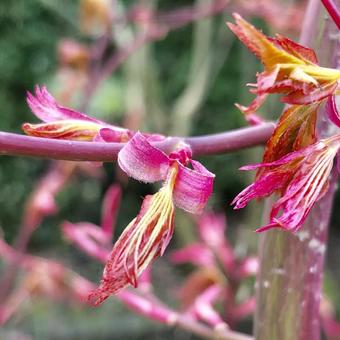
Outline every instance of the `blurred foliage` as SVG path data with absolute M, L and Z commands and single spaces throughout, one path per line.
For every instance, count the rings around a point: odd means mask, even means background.
M 36 121 L 25 104 L 25 92 L 32 89 L 35 84 L 49 84 L 53 87 L 63 85 L 56 82 L 57 63 L 56 50 L 58 41 L 64 37 L 87 40 L 78 29 L 78 3 L 66 1 L 55 2 L 46 0 L 36 0 L 28 1 L 20 0 L 15 2 L 2 1 L 0 5 L 0 27 L 1 35 L 0 74 L 2 81 L 2 90 L 0 94 L 1 112 L 2 116 L 0 128 L 6 131 L 19 131 L 23 121 Z M 242 70 L 238 61 L 243 47 L 239 44 L 233 43 L 232 48 L 220 72 L 210 88 L 206 99 L 193 121 L 191 134 L 195 135 L 228 130 L 243 125 L 243 119 L 233 104 L 240 99 Z M 58 225 L 63 218 L 75 221 L 84 220 L 98 222 L 100 209 L 100 198 L 113 177 L 113 166 L 108 164 L 105 168 L 108 177 L 105 184 L 95 179 L 84 178 L 71 182 L 66 189 L 58 195 L 60 211 L 57 217 L 47 218 L 38 232 L 34 235 L 32 243 L 35 247 L 53 245 L 60 240 Z M 12 240 L 19 227 L 22 208 L 35 183 L 47 168 L 46 161 L 21 158 L 3 157 L 0 160 L 0 184 L 2 188 L 0 219 L 0 225 L 4 228 L 6 239 Z M 192 25 L 188 25 L 171 33 L 163 40 L 153 44 L 152 49 L 161 86 L 160 91 L 166 106 L 171 105 L 186 84 L 191 52 L 187 45 L 192 39 Z M 227 196 L 229 201 L 246 182 L 244 174 L 234 171 L 245 161 L 244 152 L 233 154 L 202 158 L 209 169 L 218 174 L 216 181 L 214 205 L 217 210 L 224 210 Z M 120 69 L 109 80 L 104 82 L 91 102 L 90 113 L 111 121 L 121 117 L 124 109 L 121 99 L 124 79 Z M 145 186 L 131 183 L 125 188 L 122 210 L 117 224 L 123 226 L 136 214 L 140 200 L 150 189 Z M 193 1 L 160 1 L 159 6 L 163 10 L 186 4 L 193 4 Z M 226 19 L 218 15 L 215 20 L 215 27 Z M 226 36 L 232 37 L 226 28 Z M 86 191 L 92 194 L 87 198 Z

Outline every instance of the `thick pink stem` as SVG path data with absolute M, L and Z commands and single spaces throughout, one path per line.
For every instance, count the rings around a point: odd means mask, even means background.
M 41 138 L 22 135 L 5 132 L 0 132 L 0 155 L 6 155 L 27 156 L 54 159 L 81 161 L 94 161 L 111 162 L 115 160 L 119 151 L 124 145 L 124 143 L 112 143 L 82 142 Z M 258 145 L 265 143 L 271 134 L 274 128 L 274 123 L 266 123 L 258 126 L 243 128 L 231 131 L 203 136 L 180 138 L 182 137 L 170 137 L 161 142 L 154 143 L 155 145 L 165 151 L 169 151 L 174 145 L 180 141 L 184 141 L 190 145 L 195 155 L 205 155 L 229 152 Z

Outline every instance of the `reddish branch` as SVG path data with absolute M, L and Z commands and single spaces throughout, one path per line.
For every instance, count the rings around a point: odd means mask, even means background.
M 324 6 L 332 18 L 334 22 L 340 30 L 340 11 L 337 7 L 335 3 L 331 0 L 321 0 Z
M 124 145 L 124 143 L 112 143 L 82 142 L 41 138 L 28 136 L 5 132 L 0 132 L 0 155 L 6 155 L 27 156 L 62 160 L 85 161 L 95 161 L 110 162 L 115 160 L 119 151 Z M 256 126 L 243 128 L 221 133 L 203 136 L 189 137 L 169 137 L 163 141 L 154 144 L 164 151 L 169 151 L 176 144 L 180 141 L 184 141 L 191 146 L 194 155 L 203 155 L 224 153 L 259 145 L 265 143 L 272 133 L 274 128 L 274 123 L 269 122 Z

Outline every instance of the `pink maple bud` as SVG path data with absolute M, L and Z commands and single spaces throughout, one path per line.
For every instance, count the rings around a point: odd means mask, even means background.
M 92 257 L 97 259 L 102 262 L 106 261 L 110 252 L 110 249 L 116 217 L 119 207 L 121 195 L 121 188 L 117 185 L 110 186 L 105 195 L 103 202 L 101 226 L 99 227 L 91 223 L 84 222 L 73 224 L 67 221 L 63 223 L 62 228 L 65 237 L 79 247 L 79 248 Z
M 35 86 L 35 96 L 28 92 L 27 97 L 27 102 L 32 112 L 45 123 L 35 124 L 24 123 L 22 127 L 25 133 L 34 136 L 49 138 L 66 139 L 75 140 L 90 141 L 98 139 L 110 142 L 122 142 L 126 141 L 132 136 L 129 130 L 114 126 L 88 116 L 85 114 L 59 105 L 51 94 L 47 90 L 45 86 L 41 87 Z
M 127 142 L 136 132 L 123 128 L 109 124 L 72 109 L 64 107 L 58 104 L 53 96 L 47 90 L 45 86 L 41 87 L 35 86 L 35 96 L 28 92 L 27 97 L 27 102 L 31 110 L 38 118 L 45 123 L 37 124 L 24 123 L 22 127 L 25 133 L 32 136 L 47 138 L 75 140 L 82 141 L 109 142 Z M 144 136 L 151 141 L 158 141 L 164 139 L 164 136 L 157 134 L 151 134 L 145 133 Z
M 125 290 L 117 293 L 117 298 L 122 302 L 129 308 L 135 312 L 146 317 L 146 318 L 160 322 L 167 325 L 172 326 L 176 323 L 178 313 L 163 305 L 146 297 L 139 295 L 135 292 L 131 292 L 130 290 Z
M 178 160 L 183 157 L 171 157 L 149 143 L 146 137 L 138 132 L 123 148 L 119 153 L 118 162 L 123 171 L 135 179 L 146 182 L 165 181 L 162 187 L 157 194 L 145 196 L 140 212 L 137 217 L 131 221 L 115 244 L 104 269 L 100 287 L 89 296 L 89 300 L 92 304 L 97 305 L 104 301 L 109 295 L 118 293 L 121 289 L 129 285 L 137 286 L 137 278 L 154 259 L 163 254 L 173 234 L 174 218 L 174 205 L 192 213 L 201 213 L 212 192 L 214 175 L 198 162 L 190 159 L 192 170 Z
M 243 113 L 252 115 L 262 105 L 269 93 L 287 94 L 281 99 L 284 103 L 303 105 L 319 101 L 334 94 L 339 85 L 340 71 L 335 69 L 320 67 L 314 51 L 291 40 L 278 34 L 275 38 L 268 38 L 264 34 L 242 18 L 239 14 L 234 14 L 236 24 L 228 23 L 229 27 L 242 42 L 261 60 L 264 65 L 265 70 L 257 75 L 257 84 L 249 84 L 255 88 L 249 92 L 256 94 L 256 98 L 248 107 L 237 105 Z
M 328 188 L 330 172 L 333 166 L 333 161 L 340 147 L 340 135 L 336 135 L 329 138 L 321 140 L 305 148 L 290 153 L 276 161 L 267 163 L 261 163 L 253 165 L 249 165 L 241 168 L 243 170 L 250 170 L 263 168 L 264 170 L 260 177 L 252 184 L 245 189 L 234 199 L 235 209 L 243 208 L 251 200 L 255 198 L 262 198 L 270 195 L 274 192 L 279 192 L 282 196 L 273 206 L 271 211 L 269 224 L 258 229 L 258 232 L 277 227 L 294 232 L 300 229 L 314 204 L 317 201 L 327 192 Z

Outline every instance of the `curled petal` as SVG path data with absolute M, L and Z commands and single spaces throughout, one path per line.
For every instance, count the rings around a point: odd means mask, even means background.
M 335 96 L 330 96 L 327 101 L 326 106 L 326 111 L 328 115 L 328 118 L 338 127 L 340 127 L 340 115 L 337 108 Z
M 174 209 L 170 187 L 166 185 L 156 194 L 145 198 L 139 215 L 127 226 L 123 233 L 115 244 L 104 269 L 103 276 L 99 287 L 89 295 L 89 302 L 94 305 L 102 303 L 109 295 L 118 293 L 121 289 L 129 285 L 137 286 L 137 278 L 148 265 L 157 257 L 162 255 L 172 236 L 173 232 Z
M 36 124 L 24 123 L 22 126 L 23 131 L 27 134 L 33 136 L 46 138 L 61 139 L 75 140 L 82 141 L 92 141 L 97 134 L 100 127 L 97 123 L 89 122 L 78 120 L 63 120 L 61 121 L 56 121 L 49 123 Z
M 27 102 L 30 108 L 35 115 L 44 122 L 48 123 L 57 121 L 62 120 L 81 120 L 98 123 L 102 123 L 100 121 L 88 116 L 84 113 L 78 112 L 68 108 L 63 107 L 58 104 L 55 99 L 47 90 L 45 86 L 39 87 L 38 84 L 35 88 L 35 95 L 32 95 L 29 91 L 27 94 Z
M 145 182 L 154 182 L 165 179 L 168 171 L 170 162 L 168 156 L 163 152 L 150 144 L 147 139 L 141 133 L 137 132 L 134 136 L 121 150 L 118 155 L 118 163 L 122 170 L 129 176 L 135 179 Z
M 191 213 L 197 214 L 201 213 L 211 195 L 213 187 L 213 183 L 215 175 L 210 172 L 199 162 L 191 160 L 193 170 L 186 167 L 179 163 L 178 164 L 178 173 L 174 189 L 174 202 L 178 207 Z

